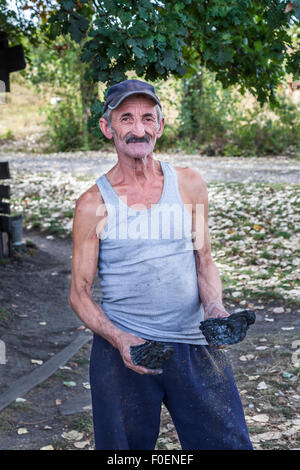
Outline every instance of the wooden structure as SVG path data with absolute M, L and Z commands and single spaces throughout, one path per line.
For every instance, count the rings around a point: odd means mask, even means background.
M 0 258 L 3 258 L 5 256 L 11 256 L 13 249 L 13 222 L 22 220 L 22 215 L 11 216 L 10 202 L 6 202 L 10 199 L 10 186 L 5 184 L 1 184 L 0 187 Z M 9 162 L 0 162 L 0 180 L 10 179 Z M 4 198 L 7 201 L 3 201 Z
M 21 70 L 25 68 L 26 64 L 24 56 L 23 46 L 19 45 L 11 47 L 10 48 L 8 44 L 7 33 L 3 31 L 0 31 L 0 79 L 4 84 L 4 90 L 9 93 L 10 87 L 9 74 L 12 72 Z

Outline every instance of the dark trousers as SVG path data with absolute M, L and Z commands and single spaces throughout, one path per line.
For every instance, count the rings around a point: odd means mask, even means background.
M 141 375 L 125 367 L 119 351 L 102 338 L 95 334 L 91 354 L 90 373 L 95 441 L 95 449 L 100 450 L 154 450 L 159 432 L 161 407 L 162 401 L 170 413 L 183 450 L 248 450 L 252 448 L 242 406 L 231 367 L 226 358 L 226 353 L 207 346 L 198 346 L 187 344 L 174 343 L 175 349 L 173 356 L 165 363 L 163 375 Z

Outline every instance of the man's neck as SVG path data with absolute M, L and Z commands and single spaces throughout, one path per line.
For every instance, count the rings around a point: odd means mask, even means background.
M 135 158 L 124 156 L 118 158 L 118 162 L 112 170 L 111 175 L 112 180 L 122 181 L 127 184 L 140 186 L 152 181 L 159 175 L 161 175 L 161 170 L 159 162 L 153 158 L 153 154 L 151 154 L 142 158 Z

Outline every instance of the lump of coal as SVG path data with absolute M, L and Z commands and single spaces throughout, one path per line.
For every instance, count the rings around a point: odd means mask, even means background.
M 230 345 L 242 341 L 245 337 L 249 326 L 255 322 L 255 313 L 250 310 L 243 310 L 243 311 L 236 313 L 224 318 L 211 318 L 201 322 L 200 327 L 199 327 L 208 343 L 217 346 L 224 344 Z
M 132 361 L 135 365 L 139 365 L 144 366 L 151 369 L 161 368 L 163 362 L 170 358 L 173 353 L 174 348 L 171 344 L 154 341 L 146 341 L 145 343 L 138 345 L 130 347 L 130 352 Z

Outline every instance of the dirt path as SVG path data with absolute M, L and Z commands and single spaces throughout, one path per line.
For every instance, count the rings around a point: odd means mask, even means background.
M 6 343 L 6 364 L 0 364 L 0 400 L 8 391 L 10 385 L 23 377 L 27 377 L 69 345 L 80 334 L 88 334 L 67 304 L 70 276 L 71 241 L 43 237 L 36 233 L 27 233 L 24 238 L 29 238 L 38 246 L 20 259 L 0 266 L 1 289 L 0 298 L 0 339 Z M 239 305 L 240 299 L 224 298 L 225 306 L 231 311 L 241 308 L 253 308 L 258 319 L 242 343 L 229 347 L 225 352 L 232 362 L 254 445 L 258 449 L 295 449 L 300 447 L 299 438 L 300 423 L 299 402 L 300 339 L 299 335 L 300 305 L 268 300 L 248 301 L 246 305 Z M 93 441 L 88 370 L 91 341 L 87 340 L 86 344 L 60 368 L 48 378 L 11 403 L 0 412 L 0 449 L 92 449 Z M 180 449 L 176 433 L 167 411 L 163 408 L 160 435 L 157 442 L 157 449 Z M 95 293 L 96 298 L 101 297 L 97 287 Z M 279 306 L 283 309 L 282 313 L 276 313 Z

